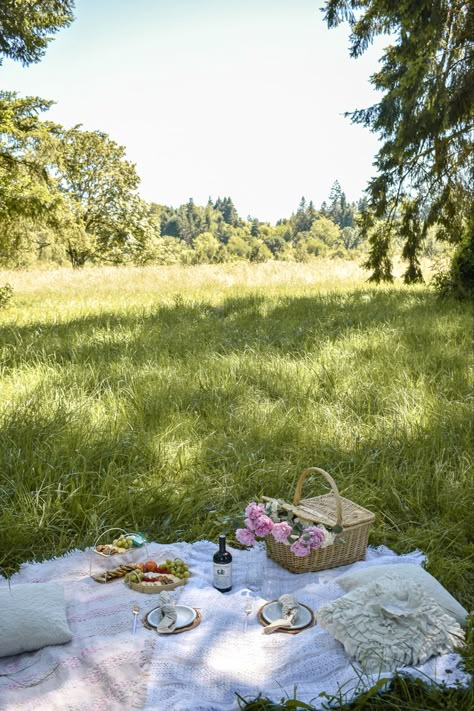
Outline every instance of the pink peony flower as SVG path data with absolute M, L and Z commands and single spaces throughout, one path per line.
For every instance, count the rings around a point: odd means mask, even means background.
M 267 515 L 263 514 L 255 521 L 255 527 L 254 531 L 256 536 L 263 537 L 267 536 L 272 530 L 275 525 L 271 519 Z
M 241 528 L 236 530 L 236 537 L 238 541 L 242 544 L 247 546 L 251 546 L 255 544 L 256 540 L 254 535 L 252 531 L 245 528 Z
M 318 527 L 314 526 L 315 527 L 307 527 L 305 530 L 303 535 L 308 542 L 311 550 L 318 549 L 324 541 L 325 537 L 324 531 Z M 309 536 L 309 538 L 306 537 Z
M 302 536 L 292 544 L 290 548 L 291 552 L 300 557 L 304 557 L 310 553 L 310 547 L 302 540 Z
M 254 532 L 257 524 L 257 520 L 259 519 L 252 519 L 247 517 L 244 522 L 246 527 L 250 530 Z
M 283 521 L 284 522 L 275 523 L 271 532 L 276 541 L 286 543 L 290 534 L 291 534 L 292 530 L 291 526 L 287 522 Z
M 265 508 L 263 504 L 259 504 L 252 502 L 246 507 L 245 512 L 246 517 L 251 520 L 255 520 L 259 518 L 265 512 Z

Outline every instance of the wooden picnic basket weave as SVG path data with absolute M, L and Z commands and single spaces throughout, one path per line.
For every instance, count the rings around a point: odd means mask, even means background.
M 337 530 L 336 538 L 333 544 L 321 549 L 312 550 L 308 556 L 300 557 L 291 552 L 290 546 L 277 542 L 271 534 L 265 538 L 267 556 L 291 572 L 296 573 L 314 572 L 325 569 L 346 565 L 365 558 L 370 527 L 376 517 L 373 513 L 349 500 L 340 496 L 337 486 L 333 478 L 325 470 L 315 467 L 311 467 L 304 470 L 299 478 L 292 504 L 280 503 L 281 507 L 296 514 L 302 521 L 322 524 L 327 528 Z M 301 494 L 304 481 L 311 472 L 321 473 L 331 486 L 333 492 L 312 498 L 301 500 Z M 262 497 L 267 501 L 272 499 Z

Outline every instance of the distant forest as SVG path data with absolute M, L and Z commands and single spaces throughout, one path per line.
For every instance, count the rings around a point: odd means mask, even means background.
M 230 197 L 219 198 L 214 202 L 210 197 L 206 206 L 196 206 L 192 200 L 176 209 L 154 204 L 150 204 L 150 210 L 159 225 L 160 242 L 154 246 L 159 252 L 159 262 L 178 261 L 196 263 L 224 262 L 238 260 L 260 262 L 272 259 L 299 261 L 306 261 L 315 257 L 328 254 L 345 256 L 348 250 L 355 250 L 361 244 L 356 221 L 358 213 L 365 207 L 362 200 L 357 204 L 348 202 L 340 184 L 336 181 L 332 187 L 328 202 L 324 202 L 318 210 L 311 201 L 307 202 L 303 196 L 297 209 L 290 217 L 281 219 L 273 226 L 250 216 L 245 219 L 240 217 Z

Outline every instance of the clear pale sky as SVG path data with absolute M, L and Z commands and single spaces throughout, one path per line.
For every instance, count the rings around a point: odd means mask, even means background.
M 6 59 L 0 70 L 0 87 L 28 95 L 37 95 L 58 102 L 45 116 L 68 127 L 81 123 L 88 130 L 101 129 L 127 148 L 127 157 L 135 163 L 142 181 L 140 191 L 145 200 L 176 206 L 193 197 L 197 204 L 204 204 L 210 196 L 231 196 L 241 216 L 253 215 L 272 222 L 295 211 L 302 194 L 318 206 L 326 199 L 334 179 L 338 179 L 350 200 L 357 200 L 373 172 L 372 161 L 377 148 L 377 138 L 366 129 L 353 125 L 343 115 L 344 111 L 371 105 L 379 99 L 369 84 L 369 76 L 376 71 L 382 47 L 380 42 L 357 61 L 348 58 L 348 26 L 328 31 L 320 11 L 322 0 L 76 0 L 76 19 L 71 27 L 58 33 L 40 63 L 27 68 Z

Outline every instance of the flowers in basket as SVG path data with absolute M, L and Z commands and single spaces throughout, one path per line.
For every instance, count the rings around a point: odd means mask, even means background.
M 250 503 L 245 510 L 245 528 L 236 529 L 236 539 L 245 546 L 253 546 L 259 540 L 271 535 L 278 542 L 290 546 L 291 552 L 297 556 L 302 557 L 309 555 L 313 550 L 324 548 L 334 543 L 336 535 L 321 524 L 314 524 L 299 518 L 293 513 L 283 508 L 278 500 L 272 500 L 266 504 Z

